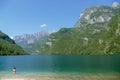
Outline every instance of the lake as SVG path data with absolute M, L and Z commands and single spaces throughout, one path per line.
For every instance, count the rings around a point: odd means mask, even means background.
M 18 77 L 19 76 L 45 76 L 62 75 L 67 74 L 65 75 L 71 74 L 80 75 L 78 74 L 87 73 L 94 73 L 92 74 L 101 73 L 120 73 L 120 55 L 21 55 L 19 56 L 0 56 L 0 76 L 10 76 L 12 75 L 12 71 L 13 67 L 16 67 Z

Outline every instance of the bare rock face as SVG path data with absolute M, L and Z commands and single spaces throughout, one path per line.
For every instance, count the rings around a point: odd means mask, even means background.
M 24 48 L 28 45 L 31 44 L 32 44 L 39 41 L 45 37 L 47 37 L 50 33 L 47 31 L 40 31 L 42 32 L 38 32 L 33 34 L 26 34 L 18 36 L 16 36 L 13 38 L 17 44 Z
M 112 7 L 117 8 L 119 8 L 120 6 L 120 4 L 118 2 L 114 2 L 112 5 Z
M 99 5 L 91 7 L 90 7 L 86 9 L 81 13 L 78 21 L 75 25 L 75 27 L 83 27 L 87 25 L 88 24 L 100 23 L 107 22 L 111 19 L 111 16 L 112 18 L 115 14 L 120 12 L 120 4 L 118 2 L 114 2 L 112 6 Z

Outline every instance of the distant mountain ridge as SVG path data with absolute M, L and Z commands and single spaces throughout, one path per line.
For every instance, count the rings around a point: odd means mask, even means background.
M 50 34 L 48 31 L 41 31 L 36 33 L 30 34 L 26 34 L 18 36 L 13 37 L 13 41 L 14 39 L 16 43 L 22 47 L 25 48 L 28 46 L 26 45 L 32 44 L 38 42 L 42 39 L 46 37 Z

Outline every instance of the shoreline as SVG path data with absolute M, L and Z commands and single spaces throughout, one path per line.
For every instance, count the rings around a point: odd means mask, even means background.
M 73 75 L 67 75 L 69 74 L 65 75 L 61 74 L 63 75 L 54 76 L 56 75 L 50 76 L 45 75 L 47 76 L 8 76 L 10 77 L 6 76 L 2 76 L 4 77 L 0 76 L 0 80 L 120 80 L 120 73 L 105 73 L 91 74 L 90 73 L 86 74 L 88 73 L 84 74 L 85 73 L 76 75 L 75 74 Z

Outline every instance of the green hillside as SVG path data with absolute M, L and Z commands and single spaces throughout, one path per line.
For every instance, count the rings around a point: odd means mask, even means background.
M 118 28 L 118 17 L 120 17 L 120 14 L 119 14 L 115 16 L 107 23 L 108 22 L 101 23 L 103 22 L 99 23 L 89 24 L 84 27 L 67 28 L 63 28 L 61 29 L 57 32 L 50 35 L 48 41 L 43 45 L 39 48 L 39 53 L 54 54 L 85 54 L 119 54 L 120 52 L 120 30 Z
M 24 51 L 23 50 L 20 46 L 16 45 L 14 41 L 7 36 L 7 35 L 0 31 L 0 55 L 15 55 L 24 54 Z

